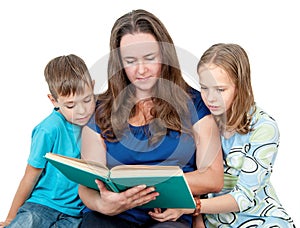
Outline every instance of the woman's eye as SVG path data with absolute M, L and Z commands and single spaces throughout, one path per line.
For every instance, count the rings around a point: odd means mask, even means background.
M 147 56 L 146 61 L 154 61 L 155 59 L 154 55 L 153 57 L 148 57 Z
M 127 58 L 129 59 L 124 59 L 124 65 L 130 65 L 135 63 L 137 61 L 133 58 Z

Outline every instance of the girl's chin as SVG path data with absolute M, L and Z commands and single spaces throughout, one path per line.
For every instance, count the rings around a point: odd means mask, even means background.
M 219 116 L 223 114 L 224 112 L 221 110 L 210 109 L 211 114 L 217 116 Z

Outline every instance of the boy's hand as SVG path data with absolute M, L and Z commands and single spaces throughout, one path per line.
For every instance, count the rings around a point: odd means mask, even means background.
M 9 225 L 11 222 L 11 220 L 5 220 L 4 222 L 0 222 L 0 228 L 4 228 L 4 227 Z

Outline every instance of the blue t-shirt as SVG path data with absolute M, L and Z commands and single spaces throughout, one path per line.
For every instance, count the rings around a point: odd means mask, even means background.
M 196 169 L 195 156 L 196 147 L 192 135 L 184 133 L 180 134 L 175 131 L 170 131 L 163 137 L 161 141 L 154 145 L 148 145 L 148 133 L 149 127 L 151 133 L 151 124 L 142 126 L 133 126 L 129 124 L 126 137 L 121 138 L 118 142 L 111 142 L 105 141 L 107 152 L 107 166 L 111 168 L 117 165 L 124 164 L 164 165 L 177 165 L 181 167 L 185 173 Z M 190 120 L 192 125 L 206 115 L 210 114 L 201 97 L 200 92 L 192 88 L 190 89 L 191 99 L 188 103 Z M 147 222 L 151 221 L 151 217 L 147 214 L 150 209 L 135 208 L 117 215 L 127 220 L 140 224 L 144 224 Z M 95 123 L 95 119 L 93 117 L 88 124 L 89 127 L 99 133 L 102 131 Z M 191 223 L 191 216 L 185 214 L 182 218 Z M 174 189 L 174 194 L 176 194 L 176 189 Z
M 78 195 L 78 185 L 68 179 L 59 171 L 53 166 L 47 162 L 44 156 L 47 152 L 78 158 L 80 157 L 81 133 L 81 127 L 72 124 L 67 121 L 62 114 L 54 110 L 51 114 L 35 127 L 32 133 L 31 151 L 28 160 L 28 164 L 36 168 L 42 168 L 43 171 L 27 202 L 31 202 L 41 204 L 49 207 L 66 214 L 73 216 L 79 216 L 84 207 L 82 202 Z

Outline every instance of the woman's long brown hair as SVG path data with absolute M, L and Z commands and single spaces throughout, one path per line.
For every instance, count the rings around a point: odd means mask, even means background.
M 182 76 L 179 66 L 179 62 L 173 42 L 167 30 L 160 20 L 152 14 L 144 10 L 135 10 L 120 17 L 115 23 L 111 31 L 110 46 L 110 51 L 107 74 L 108 74 L 108 89 L 103 93 L 98 96 L 99 105 L 96 111 L 96 122 L 100 128 L 102 137 L 109 141 L 118 141 L 128 127 L 128 120 L 135 115 L 136 100 L 135 97 L 135 88 L 130 82 L 127 77 L 121 61 L 119 48 L 122 37 L 127 34 L 144 33 L 153 35 L 159 44 L 162 60 L 161 75 L 154 88 L 152 101 L 154 106 L 151 110 L 152 120 L 152 131 L 150 139 L 153 142 L 157 142 L 164 134 L 171 129 L 180 132 L 185 131 L 190 132 L 192 127 L 185 124 L 190 121 L 188 106 L 188 101 L 189 97 L 187 91 L 188 86 Z

